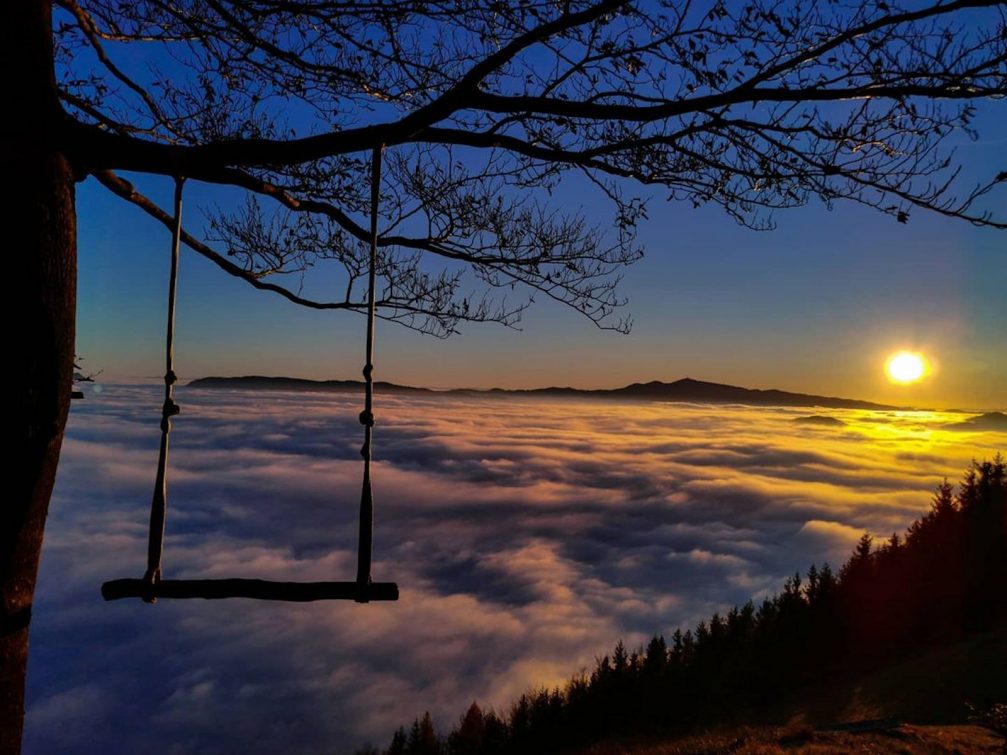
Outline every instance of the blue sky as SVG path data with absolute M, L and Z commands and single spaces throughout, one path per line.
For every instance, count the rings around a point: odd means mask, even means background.
M 490 325 L 465 327 L 462 334 L 444 342 L 392 326 L 380 325 L 377 352 L 380 379 L 436 387 L 529 387 L 556 384 L 596 387 L 683 377 L 873 399 L 910 405 L 988 409 L 1007 405 L 1007 234 L 916 211 L 907 225 L 863 208 L 839 202 L 831 213 L 818 205 L 777 213 L 775 231 L 756 232 L 741 228 L 714 207 L 700 208 L 654 200 L 640 234 L 648 255 L 626 271 L 622 289 L 635 323 L 631 336 L 600 331 L 584 318 L 552 302 L 539 302 L 525 315 L 521 333 Z M 179 300 L 177 364 L 186 379 L 209 374 L 283 374 L 319 378 L 356 378 L 363 344 L 363 319 L 353 314 L 306 311 L 227 276 L 191 252 L 183 254 Z M 78 348 L 87 368 L 119 381 L 152 378 L 161 372 L 168 243 L 168 231 L 90 180 L 79 186 L 79 296 Z M 1007 106 L 1002 102 L 983 103 L 976 122 L 981 138 L 955 137 L 966 186 L 1007 167 Z M 901 347 L 922 350 L 936 365 L 932 377 L 915 387 L 891 387 L 881 374 L 885 356 Z M 186 197 L 186 226 L 200 234 L 205 210 L 234 200 L 218 188 L 190 184 Z M 555 195 L 557 206 L 595 211 L 597 198 L 575 189 Z M 129 176 L 164 206 L 171 206 L 169 180 Z M 1004 189 L 989 197 L 988 209 L 1003 209 Z

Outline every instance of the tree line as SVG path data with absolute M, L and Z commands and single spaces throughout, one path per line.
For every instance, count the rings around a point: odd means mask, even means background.
M 722 722 L 741 708 L 755 708 L 822 689 L 836 681 L 888 665 L 926 649 L 949 644 L 973 634 L 1007 626 L 1007 465 L 999 453 L 992 461 L 973 462 L 957 488 L 945 479 L 936 489 L 929 512 L 916 520 L 902 536 L 895 534 L 879 544 L 866 533 L 837 574 L 828 564 L 811 566 L 803 578 L 798 572 L 786 581 L 781 592 L 756 604 L 751 601 L 705 620 L 692 629 L 677 629 L 669 639 L 655 635 L 646 646 L 629 651 L 621 641 L 589 671 L 574 676 L 563 688 L 541 689 L 523 694 L 505 714 L 482 710 L 475 701 L 445 736 L 438 735 L 429 713 L 396 731 L 386 749 L 362 748 L 357 755 L 460 755 L 559 752 L 603 739 L 680 733 L 698 725 Z

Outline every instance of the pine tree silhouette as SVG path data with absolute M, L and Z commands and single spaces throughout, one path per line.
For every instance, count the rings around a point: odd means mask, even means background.
M 741 708 L 814 692 L 842 679 L 895 662 L 921 650 L 953 642 L 976 632 L 1007 628 L 1007 466 L 999 453 L 993 460 L 970 465 L 957 492 L 946 479 L 937 487 L 929 511 L 912 524 L 904 536 L 894 533 L 877 548 L 871 535 L 865 533 L 837 575 L 828 564 L 810 566 L 805 579 L 798 573 L 786 580 L 780 593 L 755 605 L 751 602 L 699 622 L 694 630 L 674 629 L 670 645 L 657 635 L 645 647 L 628 652 L 622 640 L 587 673 L 577 674 L 563 689 L 539 690 L 520 696 L 505 719 L 482 711 L 474 702 L 441 745 L 428 713 L 414 723 L 408 736 L 399 728 L 384 755 L 488 755 L 554 753 L 607 738 L 681 732 L 694 727 L 722 722 Z

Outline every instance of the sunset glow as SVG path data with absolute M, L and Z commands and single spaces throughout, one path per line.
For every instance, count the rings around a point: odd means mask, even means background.
M 927 370 L 927 362 L 921 354 L 907 351 L 900 351 L 890 356 L 885 365 L 885 371 L 890 382 L 905 385 L 918 382 L 926 376 Z
M 499 755 L 630 752 L 1007 752 L 1007 579 L 1007 1 L 891 0 L 334 2 L 330 0 L 27 0 L 7 3 L 5 172 L 19 188 L 6 201 L 16 308 L 13 477 L 0 516 L 0 755 L 104 755 L 109 752 L 392 755 Z
M 928 506 L 934 482 L 1003 447 L 1004 434 L 963 427 L 965 413 L 828 409 L 833 424 L 801 423 L 809 408 L 588 400 L 497 399 L 385 393 L 382 397 L 381 454 L 374 470 L 378 515 L 375 572 L 403 586 L 399 604 L 257 605 L 253 601 L 159 602 L 152 612 L 96 598 L 100 582 L 142 567 L 146 554 L 147 500 L 156 450 L 149 428 L 164 388 L 106 385 L 103 393 L 75 403 L 55 493 L 33 624 L 38 637 L 26 753 L 140 752 L 152 741 L 171 741 L 185 719 L 185 736 L 211 742 L 226 725 L 229 752 L 324 751 L 325 744 L 377 741 L 428 706 L 436 720 L 450 722 L 475 699 L 500 711 L 531 686 L 563 684 L 571 670 L 590 666 L 620 636 L 633 648 L 657 628 L 687 626 L 711 606 L 743 604 L 750 595 L 772 590 L 803 564 L 846 560 L 862 534 L 900 532 Z M 357 533 L 359 398 L 355 393 L 261 392 L 180 387 L 186 422 L 173 429 L 173 506 L 166 563 L 175 575 L 324 581 L 353 573 Z M 280 684 L 286 705 L 314 724 L 291 733 L 272 724 Z M 134 705 L 162 711 L 143 728 L 129 728 L 120 713 Z M 142 631 L 156 631 L 159 642 L 131 642 Z M 79 708 L 74 701 L 85 694 L 102 703 Z M 76 637 L 72 655 L 55 637 Z M 92 660 L 101 649 L 108 660 L 98 672 Z M 158 684 L 134 680 L 140 667 Z

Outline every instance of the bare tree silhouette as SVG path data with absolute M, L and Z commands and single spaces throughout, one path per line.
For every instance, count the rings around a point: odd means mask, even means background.
M 619 268 L 641 256 L 634 232 L 648 207 L 632 186 L 697 205 L 713 202 L 738 222 L 756 228 L 771 227 L 771 210 L 843 199 L 870 206 L 903 221 L 917 208 L 1001 228 L 1005 221 L 981 213 L 979 200 L 1007 176 L 1001 171 L 979 186 L 956 187 L 957 168 L 944 140 L 956 130 L 968 129 L 974 100 L 1007 94 L 1004 3 L 983 1 L 820 3 L 807 0 L 697 3 L 563 0 L 386 3 L 318 0 L 137 0 L 22 0 L 5 9 L 3 167 L 12 196 L 3 204 L 13 272 L 30 302 L 14 348 L 19 370 L 15 483 L 0 521 L 2 596 L 0 627 L 0 750 L 18 749 L 29 620 L 43 530 L 67 413 L 73 367 L 76 263 L 75 184 L 90 177 L 162 223 L 168 214 L 117 173 L 122 170 L 229 186 L 248 197 L 241 212 L 214 214 L 209 238 L 183 237 L 186 244 L 230 274 L 305 306 L 361 311 L 366 153 L 384 145 L 380 315 L 434 335 L 449 335 L 465 321 L 515 322 L 536 294 L 569 304 L 603 327 L 627 329 L 616 287 Z M 344 298 L 317 302 L 281 281 L 321 264 L 339 265 L 346 281 Z M 593 187 L 612 204 L 612 221 L 593 225 L 553 196 L 568 180 Z

